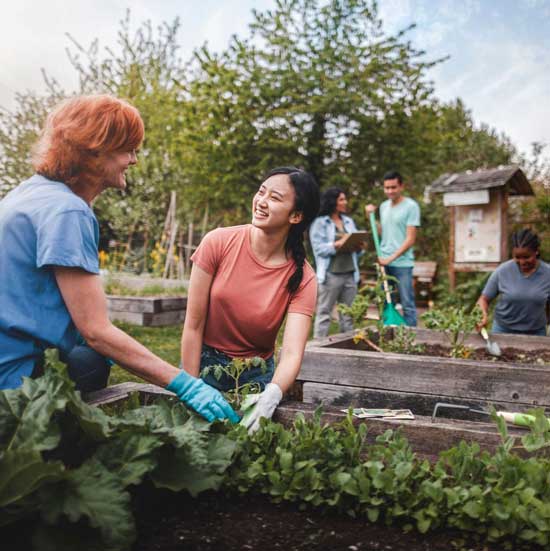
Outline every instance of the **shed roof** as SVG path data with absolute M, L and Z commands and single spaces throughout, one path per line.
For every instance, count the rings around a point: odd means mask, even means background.
M 452 174 L 448 173 L 442 175 L 433 182 L 430 187 L 430 191 L 435 193 L 454 192 L 462 192 L 487 189 L 508 186 L 511 195 L 534 195 L 533 189 L 522 170 L 517 165 L 510 165 L 489 169 L 483 169 Z

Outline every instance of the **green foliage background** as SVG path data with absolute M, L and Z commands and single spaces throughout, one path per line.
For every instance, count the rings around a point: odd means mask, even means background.
M 105 236 L 123 241 L 132 233 L 159 239 L 171 190 L 178 191 L 178 216 L 181 222 L 199 221 L 208 208 L 210 226 L 248 221 L 251 196 L 265 172 L 276 165 L 295 164 L 312 171 L 323 188 L 335 185 L 347 188 L 353 213 L 361 226 L 363 204 L 382 200 L 381 177 L 387 169 L 398 168 L 406 178 L 409 193 L 422 203 L 426 186 L 442 173 L 510 163 L 518 155 L 508 138 L 485 126 L 476 126 L 468 109 L 459 99 L 445 104 L 435 98 L 427 73 L 431 67 L 446 60 L 430 58 L 429 52 L 417 51 L 408 38 L 410 27 L 392 35 L 383 31 L 375 0 L 277 0 L 271 10 L 255 12 L 246 36 L 233 36 L 225 50 L 215 53 L 205 43 L 187 60 L 180 59 L 177 36 L 181 25 L 178 19 L 154 29 L 149 21 L 133 26 L 129 14 L 121 23 L 116 46 L 101 49 L 97 40 L 87 47 L 70 38 L 69 61 L 80 79 L 76 93 L 108 92 L 132 100 L 145 120 L 146 137 L 137 166 L 130 172 L 128 189 L 124 194 L 104 193 L 94 205 Z M 45 75 L 45 92 L 19 94 L 13 111 L 0 110 L 0 197 L 32 173 L 28 154 L 47 112 L 59 99 L 71 94 Z M 423 209 L 423 227 L 418 245 L 419 256 L 444 260 L 448 244 L 444 208 L 438 203 Z

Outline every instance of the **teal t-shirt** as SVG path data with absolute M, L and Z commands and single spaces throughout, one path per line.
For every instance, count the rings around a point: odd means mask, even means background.
M 93 211 L 85 202 L 62 183 L 49 180 L 39 175 L 35 175 L 15 188 L 0 201 L 0 389 L 19 387 L 22 382 L 21 377 L 30 375 L 36 362 L 46 348 L 55 347 L 68 352 L 82 340 L 71 318 L 57 285 L 53 267 L 62 266 L 79 268 L 94 274 L 99 274 L 98 255 L 99 227 Z
M 420 209 L 418 203 L 409 197 L 405 197 L 402 201 L 395 206 L 392 206 L 391 200 L 387 200 L 382 203 L 380 207 L 380 217 L 382 233 L 381 248 L 381 256 L 385 258 L 393 254 L 402 244 L 406 237 L 407 226 L 420 226 Z M 413 267 L 414 263 L 414 256 L 413 247 L 411 247 L 389 265 L 393 267 Z

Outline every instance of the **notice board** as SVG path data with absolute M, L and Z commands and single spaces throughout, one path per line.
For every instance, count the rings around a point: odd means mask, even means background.
M 502 214 L 502 193 L 498 190 L 490 190 L 490 202 L 483 204 L 475 204 L 454 206 L 455 212 L 455 263 L 471 263 L 500 262 L 504 260 L 501 256 Z

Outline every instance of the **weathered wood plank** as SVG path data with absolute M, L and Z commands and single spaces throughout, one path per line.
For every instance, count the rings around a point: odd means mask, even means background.
M 481 400 L 467 399 L 451 396 L 436 396 L 428 394 L 380 390 L 365 388 L 309 382 L 302 385 L 303 401 L 308 403 L 328 405 L 341 408 L 356 407 L 376 408 L 409 409 L 416 415 L 431 416 L 435 406 L 439 402 L 461 405 L 477 408 L 488 408 L 491 404 L 498 410 L 524 411 L 532 407 L 508 402 L 494 402 L 490 403 Z M 457 409 L 440 409 L 437 417 L 450 417 L 459 419 L 487 421 L 487 416 Z
M 186 310 L 176 310 L 172 311 L 169 311 L 152 314 L 143 314 L 144 318 L 144 322 L 143 325 L 148 326 L 156 327 L 160 326 L 175 325 L 183 324 L 185 318 Z
M 187 297 L 131 297 L 108 295 L 107 298 L 109 310 L 142 313 L 157 313 L 165 311 L 177 310 L 186 308 L 187 301 Z
M 92 405 L 99 405 L 121 401 L 128 398 L 131 393 L 138 392 L 143 395 L 168 395 L 172 396 L 174 394 L 162 388 L 152 384 L 131 382 L 127 382 L 108 387 L 104 389 L 86 394 L 86 401 Z
M 117 311 L 113 311 L 109 310 L 109 318 L 113 321 L 120 321 L 142 326 L 156 326 L 177 325 L 182 324 L 185 318 L 185 310 L 178 310 L 155 313 L 144 313 Z
M 159 310 L 163 312 L 168 311 L 181 310 L 185 310 L 187 305 L 187 297 L 165 296 L 167 297 L 159 297 L 161 306 Z
M 377 389 L 430 394 L 438 396 L 450 396 L 487 401 L 495 401 L 534 405 L 550 405 L 550 370 L 538 367 L 513 365 L 500 362 L 475 362 L 466 360 L 409 355 L 320 348 L 311 347 L 306 351 L 298 379 L 302 382 L 315 382 Z
M 108 308 L 113 311 L 118 311 L 140 313 L 152 313 L 159 312 L 161 304 L 159 298 L 143 297 L 131 297 L 107 295 Z
M 494 452 L 499 445 L 501 440 L 495 426 L 489 423 L 446 420 L 433 422 L 429 417 L 418 416 L 413 420 L 407 421 L 401 420 L 363 419 L 353 418 L 354 424 L 366 423 L 368 430 L 367 442 L 374 442 L 376 437 L 389 429 L 395 430 L 400 428 L 402 433 L 408 440 L 413 450 L 419 454 L 433 459 L 438 453 L 457 445 L 460 441 L 477 442 L 482 449 Z M 307 418 L 311 418 L 316 408 L 313 404 L 295 402 L 282 402 L 275 412 L 273 419 L 287 426 L 293 423 L 297 415 L 301 413 Z M 323 411 L 321 422 L 333 424 L 342 421 L 346 415 L 338 410 L 327 406 Z M 526 433 L 520 429 L 510 427 L 509 431 L 511 435 L 518 437 Z

